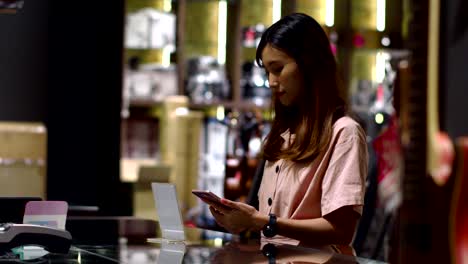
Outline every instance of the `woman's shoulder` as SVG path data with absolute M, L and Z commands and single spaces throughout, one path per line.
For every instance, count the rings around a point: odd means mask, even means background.
M 333 137 L 342 139 L 338 141 L 346 141 L 347 139 L 356 138 L 360 138 L 365 140 L 365 133 L 363 129 L 356 120 L 348 116 L 344 116 L 338 119 L 337 119 L 333 125 Z
M 337 129 L 342 128 L 348 128 L 346 127 L 355 128 L 360 127 L 359 123 L 354 119 L 351 117 L 346 115 L 341 117 L 334 122 L 333 127 Z

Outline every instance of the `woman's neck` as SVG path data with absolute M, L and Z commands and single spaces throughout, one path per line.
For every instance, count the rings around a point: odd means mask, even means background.
M 284 116 L 283 116 L 285 119 L 288 130 L 289 128 L 290 133 L 294 134 L 297 128 L 301 117 L 299 109 L 297 106 L 290 106 L 284 108 Z

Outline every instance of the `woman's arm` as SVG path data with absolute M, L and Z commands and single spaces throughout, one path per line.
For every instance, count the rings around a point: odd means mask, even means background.
M 312 219 L 296 219 L 278 218 L 276 227 L 277 231 L 277 234 L 301 241 L 301 244 L 305 244 L 311 246 L 317 246 L 331 244 L 336 244 L 347 245 L 351 243 L 359 218 L 359 214 L 350 206 L 345 206 L 323 217 Z M 257 215 L 255 221 L 256 225 L 255 229 L 260 230 L 268 223 L 269 217 L 264 215 Z
M 301 241 L 301 245 L 316 246 L 332 244 L 337 244 L 346 245 L 350 243 L 353 237 L 357 223 L 360 215 L 350 206 L 344 206 L 320 218 L 299 220 L 293 219 L 277 218 L 277 234 Z M 269 216 L 260 214 L 255 208 L 246 204 L 232 201 L 225 199 L 221 199 L 224 204 L 235 210 L 226 210 L 211 204 L 210 209 L 217 222 L 232 233 L 238 233 L 247 230 L 261 231 L 263 227 L 269 222 Z

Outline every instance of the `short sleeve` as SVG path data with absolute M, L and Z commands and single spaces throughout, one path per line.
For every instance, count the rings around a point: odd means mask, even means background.
M 364 199 L 366 182 L 368 163 L 368 156 L 365 135 L 361 128 L 357 127 L 345 128 L 342 132 L 331 152 L 330 160 L 322 182 L 322 187 L 321 210 L 322 216 L 326 215 L 344 206 L 352 206 L 356 212 L 362 214 L 362 207 L 364 203 Z

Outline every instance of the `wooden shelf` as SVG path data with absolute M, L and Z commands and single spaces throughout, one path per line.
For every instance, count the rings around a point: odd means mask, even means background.
M 247 110 L 256 109 L 266 110 L 270 108 L 270 103 L 268 102 L 265 104 L 257 104 L 251 101 L 246 100 L 241 102 L 227 101 L 218 101 L 207 103 L 189 103 L 189 108 L 194 109 L 203 109 L 221 106 L 231 109 L 243 110 Z M 139 99 L 137 100 L 130 100 L 130 107 L 143 107 L 148 108 L 160 106 L 163 102 L 149 99 Z
M 269 108 L 269 104 L 263 105 L 258 105 L 250 101 L 232 102 L 234 101 L 219 101 L 221 102 L 203 103 L 190 103 L 189 107 L 191 108 L 198 109 L 202 109 L 212 107 L 222 106 L 226 108 L 232 109 L 243 110 L 260 109 L 265 110 Z
M 134 99 L 130 100 L 130 106 L 133 107 L 153 107 L 160 106 L 162 103 L 162 101 L 158 101 L 151 99 Z

